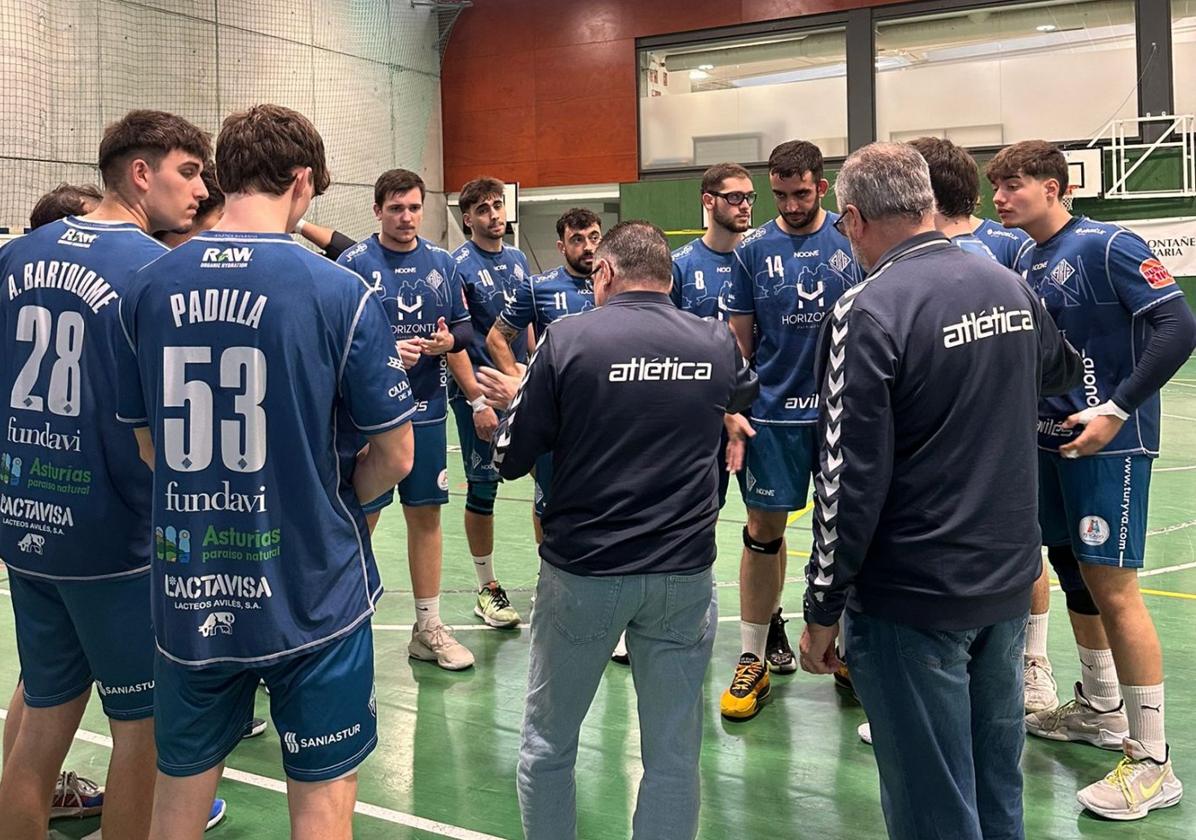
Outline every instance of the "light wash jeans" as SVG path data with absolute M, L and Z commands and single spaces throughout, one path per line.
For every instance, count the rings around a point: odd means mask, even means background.
M 522 820 L 527 840 L 569 840 L 576 837 L 576 796 L 574 775 L 580 728 L 621 633 L 626 629 L 633 679 L 637 694 L 643 770 L 633 822 L 633 837 L 639 840 L 691 840 L 696 836 L 700 798 L 699 763 L 702 734 L 703 684 L 712 649 L 718 615 L 711 568 L 696 574 L 653 574 L 618 576 L 582 576 L 566 573 L 542 561 L 532 624 L 529 683 L 517 777 Z

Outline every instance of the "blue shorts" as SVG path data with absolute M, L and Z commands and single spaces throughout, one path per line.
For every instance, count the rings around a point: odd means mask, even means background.
M 1152 462 L 1147 455 L 1093 456 L 1068 460 L 1057 453 L 1039 450 L 1039 518 L 1044 546 L 1071 545 L 1078 560 L 1085 563 L 1142 569 L 1144 560 L 1148 499 Z
M 495 484 L 500 481 L 499 473 L 493 462 L 491 442 L 482 440 L 477 435 L 473 420 L 474 413 L 467 400 L 463 396 L 454 398 L 450 402 L 456 423 L 466 479 L 472 483 L 488 483 Z
M 533 477 L 534 483 L 534 492 L 533 509 L 536 516 L 542 517 L 546 509 L 551 485 L 553 464 L 551 453 L 547 453 L 536 459 Z
M 446 420 L 431 424 L 413 426 L 414 446 L 414 460 L 411 472 L 397 487 L 400 503 L 407 506 L 443 505 L 448 503 Z M 392 504 L 394 500 L 394 490 L 387 492 L 363 506 L 364 513 L 374 513 Z
M 759 423 L 753 419 L 752 426 L 757 434 L 748 440 L 744 469 L 738 473 L 740 489 L 746 506 L 763 510 L 791 512 L 804 508 L 807 503 L 811 476 L 817 462 L 816 426 L 775 425 Z
M 150 717 L 154 711 L 154 641 L 150 610 L 150 573 L 101 580 L 57 581 L 11 572 L 9 580 L 26 705 L 37 709 L 58 706 L 79 696 L 95 683 L 106 715 L 115 720 L 136 720 Z
M 157 683 L 155 736 L 160 771 L 177 778 L 198 775 L 222 763 L 238 743 L 253 714 L 259 677 L 269 689 L 270 714 L 281 739 L 284 769 L 288 778 L 302 782 L 326 781 L 350 774 L 376 747 L 377 738 L 372 631 L 368 621 L 341 640 L 272 665 L 250 667 L 233 664 L 220 664 L 197 669 L 184 667 L 158 654 L 153 667 Z

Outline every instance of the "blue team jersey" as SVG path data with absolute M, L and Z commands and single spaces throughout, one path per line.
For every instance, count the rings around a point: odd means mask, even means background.
M 734 252 L 719 252 L 712 249 L 699 237 L 672 253 L 673 277 L 671 297 L 676 307 L 702 317 L 715 318 L 720 316 L 720 301 L 724 288 L 729 282 L 733 268 Z
M 153 498 L 153 622 L 158 647 L 166 657 L 190 667 L 220 662 L 265 663 L 310 650 L 344 636 L 372 615 L 381 587 L 362 510 L 350 483 L 361 435 L 378 434 L 410 420 L 415 410 L 410 386 L 397 357 L 391 327 L 378 297 L 360 278 L 279 234 L 208 232 L 185 243 L 138 272 L 119 310 L 127 341 L 121 360 L 120 419 L 149 426 L 155 446 Z
M 592 283 L 589 277 L 576 277 L 561 266 L 543 274 L 532 276 L 518 289 L 514 298 L 505 305 L 499 317 L 515 330 L 522 331 L 529 325 L 534 326 L 538 340 L 548 325 L 563 317 L 576 314 L 593 308 L 594 302 Z
M 1039 444 L 1042 449 L 1054 450 L 1077 437 L 1080 429 L 1063 430 L 1060 423 L 1073 413 L 1108 401 L 1122 381 L 1129 377 L 1149 338 L 1149 325 L 1139 316 L 1162 302 L 1183 295 L 1172 276 L 1137 234 L 1115 225 L 1076 216 L 1044 244 L 1034 246 L 1027 256 L 1027 281 L 1038 292 L 1062 333 L 1082 354 L 1084 369 L 1084 385 L 1064 396 L 1044 399 L 1039 406 Z M 1160 399 L 1157 392 L 1132 413 L 1116 437 L 1101 451 L 1100 455 L 1159 454 Z
M 842 294 L 862 277 L 847 240 L 832 227 L 837 215 L 828 211 L 818 232 L 798 237 L 782 232 L 775 219 L 748 234 L 736 250 L 733 271 L 724 297 L 728 314 L 753 314 L 758 335 L 754 361 L 760 382 L 760 393 L 750 413 L 754 421 L 767 424 L 815 424 L 818 416 L 818 391 L 814 370 L 820 324 Z
M 1000 262 L 1000 261 L 990 248 L 973 233 L 968 233 L 959 235 L 949 238 L 952 243 L 965 252 L 972 253 Z
M 1 396 L 7 412 L 0 458 L 0 556 L 15 571 L 61 580 L 106 578 L 146 572 L 151 554 L 149 525 L 151 473 L 141 461 L 132 431 L 116 421 L 117 347 L 123 343 L 116 309 L 135 272 L 167 250 L 133 224 L 99 223 L 68 217 L 35 230 L 0 250 L 0 272 L 6 292 L 0 297 L 0 321 L 3 325 L 3 353 L 0 357 Z
M 986 219 L 973 231 L 973 236 L 987 247 L 997 261 L 1009 268 L 1020 273 L 1024 267 L 1021 262 L 1025 254 L 1033 245 L 1031 238 L 1019 228 L 1006 228 L 998 222 Z
M 517 248 L 504 246 L 499 253 L 484 251 L 469 240 L 452 254 L 463 287 L 473 330 L 473 341 L 467 351 L 475 369 L 482 365 L 493 367 L 493 362 L 486 347 L 486 336 L 504 307 L 515 300 L 518 289 L 525 284 L 530 272 L 525 255 Z M 516 360 L 521 363 L 526 361 L 527 353 L 526 333 L 522 332 L 510 345 Z
M 383 246 L 375 234 L 344 252 L 336 261 L 365 279 L 381 300 L 389 317 L 396 340 L 427 337 L 435 333 L 438 319 L 442 317 L 451 325 L 470 319 L 453 257 L 446 251 L 421 238 L 417 240 L 417 247 L 409 252 L 394 251 Z M 446 416 L 448 370 L 446 356 L 422 356 L 412 369 L 407 371 L 417 408 L 413 423 L 419 425 L 443 422 Z

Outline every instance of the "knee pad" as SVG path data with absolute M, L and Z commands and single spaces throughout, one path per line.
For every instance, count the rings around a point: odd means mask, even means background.
M 744 526 L 742 533 L 743 543 L 746 548 L 753 552 L 764 554 L 777 554 L 780 550 L 784 540 L 783 536 L 771 541 L 763 542 L 757 540 L 750 535 L 747 526 Z
M 496 499 L 498 484 L 490 482 L 478 482 L 468 481 L 467 486 L 467 493 L 465 506 L 468 511 L 485 516 L 492 516 Z
M 1070 545 L 1048 546 L 1048 558 L 1060 581 L 1060 585 L 1065 595 L 1068 609 L 1073 612 L 1084 615 L 1099 615 L 1099 610 L 1094 602 L 1081 574 L 1078 561 Z

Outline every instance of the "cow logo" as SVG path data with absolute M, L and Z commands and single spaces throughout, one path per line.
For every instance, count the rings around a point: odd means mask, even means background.
M 1079 528 L 1079 534 L 1081 541 L 1090 546 L 1098 546 L 1103 544 L 1109 539 L 1110 529 L 1106 520 L 1098 516 L 1091 515 L 1082 517 Z
M 298 753 L 300 749 L 297 737 L 294 732 L 286 732 L 283 736 L 283 742 L 288 753 L 293 755 Z
M 1158 289 L 1173 285 L 1175 281 L 1169 270 L 1157 259 L 1151 258 L 1140 262 L 1139 272 L 1151 288 Z
M 211 638 L 218 632 L 224 635 L 231 635 L 233 631 L 233 625 L 236 617 L 230 612 L 214 612 L 209 614 L 202 624 L 198 627 L 198 631 L 204 638 Z
M 24 553 L 42 555 L 45 541 L 44 536 L 31 533 L 27 533 L 18 543 L 18 548 Z

